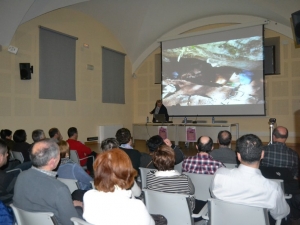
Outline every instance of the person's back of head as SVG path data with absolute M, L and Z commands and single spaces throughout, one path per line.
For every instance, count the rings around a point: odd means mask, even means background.
M 68 142 L 67 142 L 63 140 L 62 140 L 57 143 L 59 147 L 60 153 L 60 157 L 63 158 L 68 158 L 70 154 L 70 151 Z
M 57 134 L 58 134 L 58 130 L 59 132 L 58 128 L 52 128 L 47 132 L 49 133 L 49 137 L 52 138 Z
M 67 132 L 68 133 L 68 137 L 70 138 L 74 136 L 76 134 L 78 134 L 77 128 L 75 127 L 70 127 Z
M 52 169 L 55 169 L 59 161 L 59 153 L 60 155 L 58 144 L 57 146 L 56 142 L 50 139 L 44 139 L 34 144 L 31 153 L 30 152 L 31 156 L 32 165 L 35 167 L 39 168 L 47 166 L 52 159 L 54 159 L 53 165 L 50 165 Z
M 153 163 L 158 170 L 161 171 L 174 170 L 175 160 L 175 155 L 174 150 L 170 147 L 166 145 L 160 145 L 157 150 L 154 152 L 152 157 Z
M 15 131 L 13 135 L 13 140 L 17 143 L 21 143 L 26 141 L 26 137 L 27 137 L 25 130 L 21 129 L 19 129 Z
M 12 131 L 8 129 L 3 129 L 2 131 L 1 129 L 0 135 L 1 139 L 5 140 L 6 139 L 9 137 L 11 137 L 12 133 Z
M 282 126 L 279 126 L 275 128 L 272 133 L 273 138 L 275 142 L 282 142 L 284 143 L 288 137 L 288 132 L 287 128 L 286 128 Z
M 224 131 L 220 131 L 218 134 L 218 141 L 220 145 L 225 146 L 229 146 L 231 142 L 232 138 L 232 136 L 230 132 L 226 130 L 222 130 Z
M 106 151 L 98 155 L 93 165 L 94 169 L 94 183 L 97 190 L 105 192 L 114 192 L 116 186 L 122 189 L 127 189 L 133 186 L 134 178 L 137 174 L 137 172 L 132 166 L 131 160 L 127 154 L 123 151 L 119 149 L 111 149 L 113 150 Z
M 213 149 L 213 141 L 210 137 L 206 136 L 200 136 L 197 141 L 197 147 L 199 152 L 203 152 L 208 153 Z
M 254 163 L 259 162 L 262 156 L 263 147 L 262 142 L 260 139 L 260 138 L 253 134 L 248 134 L 240 137 L 236 142 L 236 150 L 242 161 L 240 162 L 242 163 L 244 162 L 250 164 Z
M 119 142 L 114 138 L 108 138 L 104 140 L 101 143 L 101 147 L 102 151 L 105 151 L 110 150 L 114 148 L 119 148 Z
M 37 142 L 46 138 L 43 130 L 39 129 L 37 129 L 33 131 L 32 134 L 32 138 L 34 142 Z
M 126 128 L 123 128 L 119 129 L 116 133 L 116 138 L 120 145 L 129 143 L 131 139 L 131 135 L 130 131 Z
M 146 144 L 150 152 L 153 152 L 158 149 L 158 147 L 164 144 L 164 142 L 161 136 L 157 135 L 152 136 L 149 140 L 147 140 Z

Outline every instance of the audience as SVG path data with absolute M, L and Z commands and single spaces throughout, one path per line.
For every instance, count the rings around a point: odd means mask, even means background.
M 298 179 L 298 169 L 299 171 L 298 164 L 299 157 L 297 153 L 298 152 L 296 152 L 288 147 L 287 147 L 285 143 L 288 137 L 288 129 L 282 126 L 279 126 L 273 130 L 272 135 L 273 143 L 268 145 L 264 147 L 265 154 L 263 159 L 261 163 L 262 166 L 267 167 L 274 167 L 287 168 L 291 171 L 292 175 L 295 179 Z
M 26 142 L 27 136 L 25 130 L 21 129 L 17 130 L 16 130 L 13 135 L 13 140 L 15 141 L 15 145 L 13 146 L 12 151 L 21 152 L 24 158 L 24 162 L 30 161 L 29 152 L 31 146 L 30 144 Z
M 140 163 L 140 167 L 156 169 L 156 168 L 153 163 L 152 158 L 153 152 L 157 150 L 159 146 L 164 145 L 168 145 L 166 146 L 172 147 L 172 144 L 170 140 L 168 139 L 163 140 L 161 136 L 157 135 L 153 135 L 149 140 L 147 140 L 146 144 L 148 148 L 149 152 L 149 154 L 145 153 L 141 153 Z M 174 148 L 172 148 L 175 154 L 175 165 L 183 161 L 184 157 L 184 155 L 178 146 L 174 146 Z
M 156 136 L 152 136 L 149 140 L 147 140 L 146 144 L 148 148 L 149 152 L 149 154 L 145 153 L 141 153 L 140 163 L 140 167 L 147 168 L 156 169 L 156 168 L 153 162 L 152 158 L 153 154 L 160 146 L 164 144 L 163 139 L 158 135 L 154 135 Z
M 51 128 L 48 133 L 49 133 L 49 137 L 58 143 L 59 141 L 63 140 L 63 138 L 59 130 L 57 129 L 59 128 Z
M 58 143 L 60 151 L 60 156 L 61 160 L 57 171 L 58 178 L 74 179 L 78 181 L 79 189 L 84 190 L 88 190 L 92 189 L 92 186 L 90 182 L 93 181 L 92 177 L 87 174 L 79 164 L 75 163 L 71 160 L 70 161 L 69 154 L 70 152 L 68 142 L 62 140 Z
M 2 170 L 0 170 L 0 199 L 3 203 L 8 204 L 12 202 L 12 199 L 14 191 L 14 185 L 17 177 L 19 173 L 19 171 L 17 171 L 13 173 L 7 173 L 6 171 Z M 0 167 L 4 166 L 7 162 L 8 153 L 8 149 L 6 144 L 4 140 L 0 139 Z
M 7 190 L 7 186 L 9 186 L 11 182 L 11 177 L 6 174 L 5 172 L 0 170 L 0 224 L 11 225 L 15 224 L 14 223 L 14 217 L 12 211 L 3 203 L 9 204 L 11 201 L 12 197 L 12 193 L 10 193 L 10 190 Z M 5 141 L 0 139 L 0 167 L 1 167 L 6 164 L 8 153 L 8 149 L 6 144 Z M 10 179 L 8 181 L 7 177 L 8 178 Z
M 95 157 L 98 155 L 94 152 L 92 152 L 90 148 L 84 145 L 84 144 L 77 140 L 78 138 L 78 133 L 77 128 L 73 127 L 72 127 L 68 129 L 68 135 L 69 139 L 67 141 L 69 145 L 70 150 L 76 150 L 80 159 L 93 155 L 95 159 Z M 80 164 L 81 166 L 85 166 L 86 164 L 88 171 L 91 173 L 89 174 L 93 174 L 93 158 L 91 157 L 90 157 L 87 159 L 80 160 Z
M 101 148 L 103 152 L 116 148 L 119 148 L 119 144 L 117 140 L 114 138 L 107 138 L 101 142 Z M 140 196 L 142 192 L 140 188 L 137 184 L 135 180 L 134 181 L 133 186 L 131 188 L 132 193 L 134 197 L 138 197 Z
M 195 191 L 193 183 L 187 175 L 179 173 L 178 171 L 174 170 L 175 160 L 175 154 L 172 148 L 166 145 L 160 145 L 157 150 L 153 152 L 152 157 L 153 163 L 158 170 L 152 170 L 148 172 L 147 177 L 147 189 L 164 192 L 171 193 L 180 193 L 192 196 L 189 199 L 192 211 L 195 207 L 195 199 L 193 195 Z
M 101 143 L 101 147 L 102 151 L 106 151 L 114 148 L 119 148 L 119 144 L 117 140 L 114 138 L 108 138 L 104 140 Z
M 116 138 L 120 145 L 120 147 L 119 148 L 123 150 L 129 157 L 132 163 L 133 168 L 139 172 L 140 162 L 141 153 L 137 150 L 133 149 L 132 144 L 132 137 L 130 131 L 126 128 L 120 128 L 116 133 Z
M 183 161 L 182 168 L 182 172 L 196 173 L 199 174 L 214 174 L 218 168 L 225 166 L 220 162 L 215 160 L 209 155 L 209 154 L 213 148 L 213 142 L 211 138 L 207 136 L 202 136 L 198 138 L 196 147 L 199 152 L 194 156 L 188 157 Z
M 218 138 L 217 140 L 219 145 L 219 149 L 213 149 L 213 150 L 210 154 L 214 159 L 219 161 L 223 163 L 233 164 L 237 164 L 237 159 L 236 154 L 233 150 L 229 148 L 230 144 L 231 144 L 232 136 L 230 132 L 226 130 L 225 130 L 218 132 Z
M 264 153 L 261 140 L 255 135 L 250 134 L 240 137 L 237 141 L 236 146 L 237 156 L 240 163 L 239 167 L 234 169 L 221 168 L 216 172 L 210 188 L 212 196 L 215 198 L 230 202 L 265 208 L 269 209 L 271 216 L 276 220 L 286 217 L 289 213 L 290 209 L 285 199 L 284 194 L 279 184 L 263 177 L 259 169 L 260 160 L 264 157 Z
M 143 202 L 139 200 L 131 198 L 132 193 L 129 188 L 133 185 L 134 179 L 137 173 L 132 166 L 130 159 L 126 153 L 119 149 L 113 149 L 99 154 L 94 164 L 94 173 L 95 175 L 94 182 L 96 190 L 90 190 L 85 193 L 84 198 L 84 211 L 83 216 L 86 221 L 92 224 L 97 225 L 107 224 L 114 225 L 154 225 L 154 221 L 148 212 Z
M 82 210 L 82 204 L 78 201 L 72 201 L 69 189 L 66 185 L 56 179 L 56 173 L 52 171 L 57 167 L 60 159 L 60 154 L 58 145 L 53 140 L 45 139 L 34 144 L 31 153 L 32 164 L 33 164 L 32 168 L 21 173 L 18 177 L 15 186 L 15 191 L 13 199 L 13 204 L 17 207 L 27 211 L 36 212 L 53 212 L 58 224 L 63 225 L 70 225 L 74 224 L 70 220 L 71 217 L 80 217 L 75 208 L 75 205 L 79 212 Z
M 6 143 L 9 150 L 13 150 L 12 149 L 15 143 L 12 139 L 12 131 L 8 129 L 3 129 L 2 131 L 1 129 L 0 135 L 1 139 L 3 139 Z

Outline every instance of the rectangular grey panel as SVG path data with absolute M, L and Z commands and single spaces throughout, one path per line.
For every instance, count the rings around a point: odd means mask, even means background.
M 122 53 L 103 47 L 102 48 L 102 103 L 110 103 L 125 104 L 125 86 L 124 82 L 125 60 L 125 55 Z
M 162 73 L 161 60 L 162 60 L 161 58 L 161 54 L 155 54 L 155 84 L 161 84 L 161 78 L 162 74 L 160 73 Z
M 76 39 L 71 36 L 62 34 L 62 33 L 53 31 L 40 27 L 40 57 L 39 86 L 39 98 L 44 99 L 72 100 L 75 101 L 76 99 L 75 79 L 76 47 Z

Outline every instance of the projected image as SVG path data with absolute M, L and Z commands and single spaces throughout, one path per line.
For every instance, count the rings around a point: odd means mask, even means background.
M 258 104 L 264 104 L 262 69 L 263 58 L 262 37 L 260 36 L 251 37 L 189 46 L 170 49 L 164 49 L 162 52 L 163 69 L 162 73 L 163 103 L 166 106 L 189 106 L 212 105 L 235 105 Z

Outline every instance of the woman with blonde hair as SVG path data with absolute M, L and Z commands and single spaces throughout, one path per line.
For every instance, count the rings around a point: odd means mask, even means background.
M 92 189 L 92 186 L 90 182 L 93 180 L 91 176 L 89 176 L 85 170 L 78 164 L 72 161 L 69 157 L 70 154 L 69 145 L 66 141 L 62 140 L 58 142 L 58 144 L 60 149 L 60 153 L 61 161 L 58 168 L 57 173 L 58 177 L 61 178 L 70 179 L 74 179 L 78 181 L 79 189 L 84 190 L 88 190 Z
M 134 182 L 134 179 L 137 174 L 136 170 L 132 166 L 131 160 L 125 152 L 119 149 L 111 149 L 113 150 L 106 151 L 98 155 L 94 163 L 94 183 L 96 190 L 91 190 L 85 193 L 84 198 L 84 212 L 83 217 L 86 221 L 95 225 L 120 225 L 118 224 L 127 225 L 154 225 L 154 221 L 148 212 L 143 202 L 137 199 L 131 198 L 132 194 L 130 189 Z

